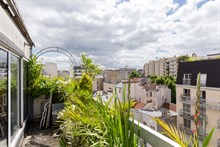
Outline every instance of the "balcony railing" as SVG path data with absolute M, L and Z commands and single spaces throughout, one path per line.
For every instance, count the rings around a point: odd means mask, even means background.
M 220 129 L 220 118 L 217 122 L 217 128 Z
M 207 133 L 204 132 L 200 130 L 199 135 L 199 139 L 202 140 L 207 136 Z
M 219 112 L 220 108 L 220 102 L 215 102 L 217 103 L 212 102 L 214 103 L 209 102 L 208 103 L 206 99 L 200 99 L 200 106 L 202 106 L 202 107 L 214 110 L 218 110 Z M 196 99 L 193 99 L 189 97 L 191 96 L 181 95 L 180 101 L 182 101 L 188 104 L 195 105 L 196 101 Z
M 180 100 L 188 104 L 196 105 L 195 104 L 195 99 L 190 98 L 190 96 L 184 95 L 185 94 L 181 95 L 181 99 Z
M 193 133 L 193 131 L 189 128 L 186 127 L 182 124 L 180 124 L 179 127 L 179 129 L 189 135 L 192 135 Z
M 187 118 L 191 120 L 193 120 L 193 116 L 192 116 L 191 112 L 183 111 L 185 110 L 180 109 L 179 111 L 179 115 L 185 118 Z
M 134 124 L 135 124 L 134 126 L 135 134 L 138 134 L 139 132 L 140 138 L 142 138 L 143 139 L 145 143 L 149 143 L 150 145 L 155 146 L 162 145 L 164 147 L 180 147 L 180 145 L 169 138 L 144 125 L 144 124 L 139 123 L 138 121 L 134 120 Z
M 189 135 L 193 135 L 193 131 L 189 128 L 186 127 L 182 124 L 180 124 L 179 127 L 179 129 Z M 199 139 L 202 140 L 207 136 L 207 133 L 204 133 L 204 132 L 200 130 L 199 135 Z
M 203 103 L 202 106 L 206 108 L 214 110 L 218 110 L 219 112 L 220 108 L 220 102 L 215 103 L 207 102 L 205 103 Z
M 183 85 L 191 85 L 191 79 L 183 79 Z
M 183 111 L 185 110 L 180 109 L 179 111 L 179 115 L 190 120 L 194 120 L 194 118 L 193 114 L 190 113 L 192 112 Z M 200 115 L 199 117 L 199 121 L 202 123 L 205 118 L 205 123 L 207 123 L 207 116 L 206 115 L 204 116 L 205 115 Z

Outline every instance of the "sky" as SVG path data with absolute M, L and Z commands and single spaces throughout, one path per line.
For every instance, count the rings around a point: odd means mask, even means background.
M 60 47 L 68 50 L 74 57 L 77 63 L 80 64 L 80 55 L 84 52 L 93 59 L 95 63 L 99 64 L 106 68 L 112 68 L 114 69 L 126 66 L 139 69 L 150 60 L 166 57 L 171 57 L 177 55 L 190 54 L 195 53 L 200 56 L 204 56 L 208 54 L 220 52 L 220 0 L 15 0 L 31 37 L 35 44 L 34 53 L 36 53 L 40 50 L 47 47 Z M 70 65 L 68 58 L 62 54 L 56 53 L 48 53 L 43 56 L 43 62 L 57 62 L 60 69 L 67 69 Z

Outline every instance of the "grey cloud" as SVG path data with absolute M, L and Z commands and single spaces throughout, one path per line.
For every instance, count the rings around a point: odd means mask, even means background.
M 157 57 L 167 56 L 195 51 L 199 48 L 204 49 L 203 53 L 209 53 L 205 49 L 218 46 L 218 40 L 219 36 L 217 28 L 212 26 L 218 24 L 218 12 L 219 6 L 216 5 L 217 1 L 207 1 L 203 6 L 198 9 L 193 7 L 191 3 L 179 7 L 170 0 L 163 3 L 154 1 L 136 0 L 131 0 L 125 3 L 121 3 L 116 8 L 114 0 L 84 0 L 34 0 L 30 1 L 17 1 L 27 27 L 36 45 L 36 51 L 49 46 L 58 46 L 69 50 L 74 56 L 79 57 L 81 52 L 85 52 L 93 57 L 96 62 L 110 68 L 122 67 L 128 64 L 138 68 L 142 68 L 144 63 Z M 167 13 L 172 11 L 168 17 Z

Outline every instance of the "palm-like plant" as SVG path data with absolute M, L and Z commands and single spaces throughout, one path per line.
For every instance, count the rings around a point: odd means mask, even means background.
M 132 147 L 137 146 L 137 136 L 134 135 L 134 125 L 129 122 L 131 117 L 130 108 L 135 103 L 129 101 L 129 94 L 128 92 L 128 96 L 125 95 L 126 91 L 126 87 L 124 87 L 124 102 L 127 96 L 128 98 L 128 103 L 122 103 L 117 96 L 115 93 L 105 104 L 102 101 L 100 97 L 99 101 L 92 99 L 92 93 L 89 89 L 91 88 L 81 88 L 83 84 L 78 84 L 78 88 L 76 88 L 74 92 L 68 98 L 65 109 L 58 114 L 61 124 L 59 128 L 61 141 L 61 145 L 66 146 L 117 146 Z M 112 100 L 114 101 L 114 106 L 109 106 Z

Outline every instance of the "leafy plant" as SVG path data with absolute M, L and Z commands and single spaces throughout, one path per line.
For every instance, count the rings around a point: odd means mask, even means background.
M 96 77 L 94 76 L 100 74 L 102 70 L 101 69 L 98 64 L 95 64 L 92 60 L 92 59 L 88 57 L 85 53 L 82 53 L 81 57 L 82 65 L 84 68 L 83 72 L 89 76 L 93 79 Z
M 59 119 L 61 124 L 59 128 L 58 132 L 61 131 L 60 138 L 61 138 L 60 145 L 65 146 L 119 146 L 132 147 L 137 146 L 137 136 L 134 135 L 134 125 L 128 121 L 131 117 L 130 108 L 134 103 L 129 101 L 129 93 L 126 97 L 126 87 L 124 87 L 123 96 L 125 102 L 126 98 L 128 102 L 123 104 L 119 99 L 116 94 L 111 97 L 108 102 L 104 103 L 100 97 L 98 101 L 93 99 L 92 95 L 91 86 L 91 77 L 85 74 L 80 81 L 75 81 L 75 88 L 69 96 L 65 104 L 65 109 L 58 114 Z M 113 99 L 114 104 L 111 108 L 110 104 Z

